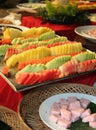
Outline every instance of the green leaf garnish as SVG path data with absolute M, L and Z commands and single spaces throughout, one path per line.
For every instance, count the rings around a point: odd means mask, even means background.
M 79 121 L 74 122 L 71 126 L 69 130 L 86 130 L 84 129 L 89 130 L 96 130 L 88 125 L 90 124 L 88 123 L 84 123 L 83 124 L 82 119 L 77 120 Z M 88 106 L 89 109 L 90 107 L 91 113 L 96 113 L 96 104 L 91 102 Z

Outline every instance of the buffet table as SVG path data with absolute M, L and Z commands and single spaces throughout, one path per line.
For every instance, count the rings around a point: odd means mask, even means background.
M 74 33 L 74 28 L 78 26 L 79 25 L 65 25 L 53 24 L 46 21 L 47 22 L 42 22 L 42 18 L 40 17 L 35 18 L 34 16 L 23 16 L 22 19 L 22 25 L 30 28 L 33 27 L 45 26 L 50 28 L 54 30 L 58 35 L 63 36 L 61 35 L 68 37 L 69 40 L 74 40 L 74 39 L 78 41 L 78 39 L 82 41 L 82 42 L 86 48 L 89 47 L 88 49 L 89 49 L 96 52 L 96 45 L 90 44 L 80 37 L 76 36 L 75 31 Z M 19 104 L 24 95 L 30 91 L 20 92 L 18 92 L 18 93 L 14 91 L 6 81 L 1 77 L 0 78 L 0 105 L 6 106 L 7 107 L 17 112 L 18 108 L 18 104 Z M 76 83 L 83 84 L 91 86 L 93 86 L 96 81 L 96 71 L 94 72 L 93 72 L 89 74 L 82 75 L 78 77 L 70 78 L 72 79 L 67 79 L 61 82 L 68 83 Z

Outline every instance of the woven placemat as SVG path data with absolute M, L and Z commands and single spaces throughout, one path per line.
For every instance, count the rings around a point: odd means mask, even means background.
M 6 107 L 0 106 L 0 120 L 4 122 L 12 128 L 12 130 L 31 130 L 31 128 L 30 128 L 20 119 L 18 114 L 14 111 Z
M 31 91 L 25 96 L 24 97 L 19 105 L 19 114 L 20 116 L 27 125 L 34 130 L 49 130 L 51 129 L 47 127 L 41 120 L 39 116 L 39 111 L 38 111 L 40 106 L 43 101 L 51 96 L 58 94 L 65 93 L 73 93 L 71 92 L 80 93 L 87 94 L 96 96 L 96 89 L 90 86 L 86 85 L 79 84 L 67 83 L 56 83 L 58 84 L 54 84 L 48 85 L 43 87 L 42 90 L 37 90 L 33 91 L 33 90 Z

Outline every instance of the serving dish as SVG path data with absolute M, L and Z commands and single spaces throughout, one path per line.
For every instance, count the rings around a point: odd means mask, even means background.
M 88 17 L 92 25 L 96 25 L 96 13 L 91 13 Z
M 29 44 L 29 47 L 34 47 L 34 46 L 30 46 L 30 43 L 26 40 L 30 40 L 30 38 L 28 39 L 29 38 L 22 39 L 22 37 L 19 37 L 19 40 L 22 40 L 18 42 L 18 36 L 16 39 L 13 36 L 13 42 L 15 40 L 16 44 L 12 44 L 12 40 L 7 47 L 9 48 L 5 49 L 6 45 L 1 44 L 5 42 L 3 41 L 2 43 L 2 39 L 1 38 L 0 65 L 0 73 L 1 77 L 5 79 L 12 88 L 16 91 L 23 91 L 43 86 L 47 84 L 51 84 L 57 82 L 64 81 L 64 80 L 88 74 L 96 71 L 95 66 L 95 61 L 96 63 L 95 57 L 95 53 L 88 50 L 84 48 L 80 42 L 75 42 L 75 41 L 70 44 L 70 41 L 66 41 L 66 37 L 62 37 L 58 36 L 52 31 L 53 32 L 47 32 L 46 36 L 49 36 L 48 33 L 56 37 L 52 39 L 50 38 L 47 43 L 43 40 L 40 41 L 40 36 L 38 39 L 38 35 L 36 38 L 31 37 L 31 39 L 32 40 L 36 40 L 36 44 L 38 44 L 38 46 L 34 48 L 30 48 L 26 50 L 26 46 L 22 49 L 20 44 L 23 40 L 23 46 L 27 43 L 28 46 Z M 31 33 L 32 35 L 33 29 L 39 30 L 39 34 L 43 29 L 47 29 L 42 27 L 38 28 L 32 28 L 26 31 L 25 35 L 29 34 L 28 35 L 30 34 L 30 30 L 32 31 Z M 54 47 L 55 43 L 53 42 L 57 39 L 60 43 L 60 40 L 63 40 L 63 47 L 62 44 Z M 62 68 L 63 63 L 65 67 L 65 72 L 61 72 L 63 71 L 59 69 L 60 65 L 62 70 Z M 22 31 L 19 36 L 24 35 L 24 30 Z M 47 46 L 48 44 L 52 46 L 54 48 L 51 48 Z M 53 40 L 54 41 L 50 44 L 48 42 Z M 73 59 L 76 59 L 76 63 L 72 64 L 75 60 Z M 7 66 L 7 74 L 5 71 Z M 43 36 L 44 40 L 47 37 Z M 35 43 L 31 41 L 31 44 Z M 66 51 L 63 51 L 65 47 Z M 79 53 L 79 59 L 77 58 Z M 81 62 L 82 60 L 85 61 L 86 62 Z M 80 66 L 79 69 L 77 69 L 79 65 Z M 26 60 L 27 62 L 29 64 L 26 64 Z M 88 64 L 87 66 L 86 68 L 86 63 Z M 73 67 L 75 69 L 70 69 Z M 73 54 L 75 54 L 75 58 Z M 84 58 L 82 59 L 82 57 L 86 57 Z M 66 62 L 67 65 L 64 64 Z M 23 65 L 22 67 L 22 63 L 24 63 Z M 44 34 L 41 35 L 45 35 L 45 32 Z M 90 59 L 89 60 L 89 61 L 86 60 Z M 41 43 L 44 42 L 43 44 Z M 58 50 L 63 50 L 61 51 Z M 16 51 L 15 53 L 13 52 Z M 25 40 L 25 44 L 24 43 Z
M 15 25 L 13 24 L 0 24 L 0 30 L 4 27 L 14 28 L 22 31 L 25 30 L 29 29 L 27 28 L 29 27 Z
M 96 43 L 96 36 L 92 36 L 91 34 L 91 36 L 87 33 L 92 30 L 96 30 L 96 25 L 87 25 L 85 26 L 80 26 L 75 28 L 75 33 L 79 35 L 80 36 L 81 36 L 90 41 L 93 43 Z
M 17 8 L 30 12 L 36 12 L 36 9 L 41 8 L 46 6 L 46 4 L 42 3 L 22 3 L 20 4 L 19 5 L 18 3 Z
M 6 28 L 11 28 L 16 29 L 22 31 L 27 30 L 29 28 L 27 27 L 22 26 L 11 24 L 0 24 L 0 39 L 2 39 L 3 33 L 3 32 L 5 29 Z
M 74 95 L 77 99 L 81 99 L 82 97 L 89 100 L 91 102 L 96 103 L 96 97 L 91 95 L 86 94 L 74 93 L 62 93 L 64 94 L 60 94 L 54 95 L 50 97 L 43 102 L 41 104 L 39 108 L 39 115 L 42 121 L 50 128 L 54 130 L 60 130 L 58 129 L 63 130 L 68 130 L 68 129 L 64 129 L 64 128 L 59 126 L 59 125 L 54 123 L 51 121 L 50 120 L 50 116 L 49 118 L 50 114 L 50 109 L 53 103 L 55 102 L 59 102 L 59 100 L 63 98 L 66 99 L 69 97 L 74 97 Z M 68 128 L 70 129 L 72 128 Z
M 37 130 L 37 129 L 50 130 L 50 128 L 46 125 L 44 124 L 39 115 L 39 110 L 40 106 L 42 103 L 43 102 L 47 99 L 55 95 L 62 94 L 71 93 L 88 94 L 88 97 L 93 96 L 91 97 L 96 96 L 96 89 L 87 85 L 80 84 L 66 83 L 54 83 L 56 84 L 45 85 L 41 90 L 40 88 L 38 92 L 38 89 L 34 91 L 32 90 L 26 95 L 25 95 L 19 105 L 19 114 L 22 120 L 32 129 Z

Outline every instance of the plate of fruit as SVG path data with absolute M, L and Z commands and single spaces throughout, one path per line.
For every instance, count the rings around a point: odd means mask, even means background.
M 29 2 L 31 3 L 21 3 L 17 5 L 17 8 L 30 12 L 32 12 L 36 13 L 36 9 L 41 8 L 46 6 L 46 4 L 42 3 L 35 3 Z
M 85 49 L 83 47 L 81 42 L 73 41 L 69 41 L 67 37 L 63 36 L 59 36 L 52 30 L 46 27 L 40 27 L 36 28 L 34 27 L 29 29 L 20 31 L 19 29 L 19 34 L 16 28 L 14 31 L 13 28 L 7 28 L 3 33 L 3 37 L 0 41 L 0 70 L 0 74 L 12 87 L 16 91 L 22 91 L 43 85 L 55 82 L 79 75 L 84 73 L 88 73 L 96 70 L 96 53 Z

